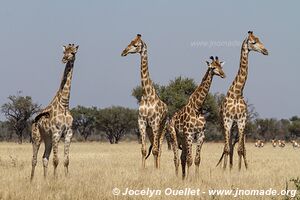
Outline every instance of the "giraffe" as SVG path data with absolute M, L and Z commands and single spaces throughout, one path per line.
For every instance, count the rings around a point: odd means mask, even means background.
M 260 41 L 259 38 L 254 35 L 252 31 L 248 31 L 248 35 L 242 44 L 241 50 L 240 65 L 238 72 L 231 86 L 230 87 L 224 100 L 222 103 L 220 110 L 222 121 L 223 128 L 224 132 L 225 142 L 223 153 L 217 165 L 218 166 L 224 157 L 224 162 L 223 169 L 226 169 L 227 163 L 227 158 L 230 154 L 230 169 L 232 168 L 233 162 L 233 152 L 235 143 L 236 142 L 232 143 L 231 130 L 233 123 L 237 123 L 238 133 L 238 144 L 239 166 L 239 171 L 241 168 L 241 161 L 242 157 L 243 157 L 246 170 L 248 166 L 246 158 L 245 139 L 244 131 L 246 123 L 247 117 L 247 105 L 244 99 L 243 94 L 243 90 L 247 79 L 248 71 L 248 56 L 250 51 L 256 51 L 261 53 L 264 55 L 268 55 L 268 51 Z
M 32 128 L 32 137 L 33 153 L 32 162 L 31 181 L 34 176 L 35 167 L 37 163 L 37 156 L 40 145 L 43 140 L 45 145 L 45 150 L 43 156 L 43 160 L 44 176 L 46 179 L 49 157 L 53 147 L 53 154 L 54 176 L 57 177 L 56 169 L 59 163 L 58 156 L 58 144 L 60 139 L 63 134 L 65 138 L 64 143 L 64 161 L 65 175 L 69 174 L 68 173 L 69 157 L 69 148 L 71 140 L 72 134 L 72 126 L 73 118 L 71 115 L 69 108 L 69 102 L 73 70 L 75 58 L 75 54 L 76 54 L 79 46 L 75 46 L 74 44 L 70 44 L 66 46 L 63 46 L 64 54 L 62 60 L 63 63 L 66 64 L 64 72 L 59 89 L 50 104 L 45 108 L 37 115 L 33 121 Z
M 196 171 L 196 175 L 200 174 L 199 173 L 199 167 L 201 158 L 200 155 L 203 142 L 205 137 L 204 132 L 206 122 L 204 117 L 202 113 L 202 106 L 206 98 L 210 88 L 212 81 L 214 75 L 220 76 L 221 78 L 225 78 L 225 73 L 223 72 L 222 65 L 225 63 L 219 61 L 218 57 L 215 58 L 211 55 L 212 62 L 210 63 L 206 60 L 208 68 L 203 78 L 201 83 L 189 98 L 187 104 L 181 109 L 174 114 L 169 123 L 168 130 L 170 132 L 172 140 L 172 144 L 174 155 L 175 172 L 177 176 L 178 174 L 179 161 L 178 156 L 178 148 L 182 149 L 181 157 L 182 173 L 182 179 L 189 175 L 189 169 L 192 164 L 192 142 L 195 137 L 197 141 L 196 153 L 195 158 Z M 187 176 L 186 173 L 186 164 L 187 166 Z
M 145 168 L 146 156 L 146 136 L 147 134 L 151 143 L 149 150 L 149 155 L 151 150 L 154 157 L 154 164 L 156 168 L 160 168 L 161 147 L 163 142 L 164 132 L 165 123 L 167 118 L 167 105 L 162 101 L 160 99 L 155 90 L 154 85 L 150 77 L 148 67 L 148 61 L 147 46 L 145 42 L 141 39 L 141 34 L 137 34 L 137 35 L 122 52 L 121 56 L 127 56 L 128 54 L 132 54 L 139 53 L 141 58 L 141 83 L 143 91 L 142 98 L 140 102 L 139 109 L 138 123 L 141 136 L 142 146 L 141 150 L 142 156 L 142 167 Z

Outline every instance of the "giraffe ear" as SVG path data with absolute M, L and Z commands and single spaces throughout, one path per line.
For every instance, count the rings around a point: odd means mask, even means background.
M 222 68 L 225 63 L 225 61 L 221 61 L 220 64 Z
M 206 63 L 209 68 L 210 66 L 210 64 L 207 60 Z
M 75 48 L 76 48 L 76 52 L 78 50 L 79 46 L 78 44 Z
M 63 46 L 63 51 L 67 50 L 66 49 L 66 46 L 64 44 Z

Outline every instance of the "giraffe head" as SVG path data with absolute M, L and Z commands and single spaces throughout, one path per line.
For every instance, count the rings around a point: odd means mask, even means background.
M 220 78 L 225 78 L 226 76 L 222 68 L 222 66 L 223 66 L 225 62 L 219 61 L 218 57 L 216 55 L 215 59 L 212 55 L 210 58 L 212 60 L 211 63 L 207 61 L 206 62 L 208 66 L 211 70 L 214 76 L 215 75 L 222 77 Z
M 63 48 L 63 52 L 64 54 L 62 60 L 63 63 L 66 63 L 70 61 L 74 61 L 75 60 L 75 56 L 79 47 L 80 46 L 75 46 L 74 44 L 70 44 L 66 46 L 64 44 Z
M 259 38 L 254 35 L 253 32 L 254 31 L 248 31 L 248 37 L 247 41 L 248 49 L 250 52 L 251 50 L 256 51 L 262 53 L 264 55 L 268 55 L 268 50 L 264 47 L 263 43 L 259 40 Z
M 141 53 L 143 46 L 144 45 L 141 39 L 141 34 L 137 34 L 137 35 L 130 43 L 123 51 L 121 55 L 122 56 L 126 56 L 130 53 L 131 54 L 137 53 Z

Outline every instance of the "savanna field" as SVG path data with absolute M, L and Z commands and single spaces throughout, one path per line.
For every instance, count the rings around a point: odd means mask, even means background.
M 300 161 L 299 153 L 300 149 L 295 149 L 289 144 L 284 148 L 273 148 L 269 142 L 262 148 L 255 148 L 253 143 L 247 143 L 247 154 L 249 165 L 249 170 L 245 170 L 244 165 L 240 173 L 237 168 L 237 158 L 234 163 L 234 169 L 230 172 L 215 167 L 223 148 L 223 143 L 204 143 L 202 151 L 202 160 L 200 166 L 200 176 L 197 180 L 194 175 L 194 166 L 192 167 L 190 177 L 185 181 L 181 181 L 181 175 L 176 177 L 174 171 L 173 152 L 168 150 L 166 143 L 163 147 L 161 170 L 155 170 L 152 155 L 147 161 L 145 171 L 141 167 L 141 160 L 140 145 L 135 142 L 125 142 L 115 145 L 92 142 L 90 143 L 72 143 L 70 153 L 70 172 L 68 177 L 64 177 L 63 164 L 63 143 L 60 143 L 59 153 L 60 161 L 58 168 L 58 179 L 53 178 L 52 155 L 50 160 L 47 180 L 44 180 L 42 162 L 43 147 L 39 150 L 38 163 L 34 180 L 30 183 L 32 149 L 31 144 L 25 143 L 21 145 L 13 143 L 0 143 L 0 199 L 82 199 L 197 199 L 232 199 L 232 196 L 211 196 L 204 194 L 197 196 L 168 196 L 164 194 L 166 188 L 179 189 L 191 188 L 206 191 L 213 189 L 270 189 L 285 190 L 288 182 L 288 189 L 295 189 L 293 183 L 288 180 L 295 178 L 300 175 L 297 165 Z M 119 188 L 121 192 L 125 192 L 126 188 L 142 190 L 149 188 L 153 190 L 161 190 L 162 194 L 151 197 L 147 196 L 113 195 L 111 191 L 115 188 Z M 284 196 L 240 196 L 235 199 L 284 199 Z

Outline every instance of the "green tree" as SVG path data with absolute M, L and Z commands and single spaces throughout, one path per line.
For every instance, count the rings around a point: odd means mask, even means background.
M 33 103 L 32 98 L 29 96 L 20 96 L 21 92 L 20 92 L 16 95 L 10 95 L 8 98 L 8 102 L 2 105 L 1 110 L 4 115 L 7 119 L 9 123 L 9 125 L 14 131 L 17 135 L 18 137 L 19 143 L 22 143 L 23 134 L 25 129 L 28 128 L 29 121 L 32 116 L 40 110 L 40 105 L 36 104 L 38 103 Z
M 88 137 L 92 134 L 95 128 L 96 119 L 97 109 L 96 107 L 92 107 L 90 108 L 82 106 L 78 106 L 72 109 L 71 108 L 71 112 L 73 117 L 73 129 L 77 131 L 84 139 L 86 141 Z
M 291 123 L 288 128 L 292 135 L 295 136 L 299 137 L 300 135 L 300 118 L 298 116 L 294 116 L 290 119 Z
M 196 88 L 196 84 L 195 84 L 193 79 L 178 77 L 174 79 L 176 80 L 171 80 L 169 84 L 166 86 L 161 86 L 157 84 L 154 85 L 157 93 L 160 98 L 164 102 L 168 105 L 169 117 L 171 117 L 175 112 L 181 108 L 186 104 L 189 97 L 193 92 Z M 138 103 L 139 103 L 143 94 L 142 87 L 138 86 L 132 90 L 132 96 L 136 98 Z
M 99 130 L 105 132 L 106 135 L 111 144 L 117 144 L 122 137 L 127 133 L 130 132 L 134 132 L 137 128 L 137 110 L 133 109 L 126 108 L 118 106 L 114 106 L 112 107 L 101 109 L 99 109 L 96 116 L 96 120 L 97 126 Z

